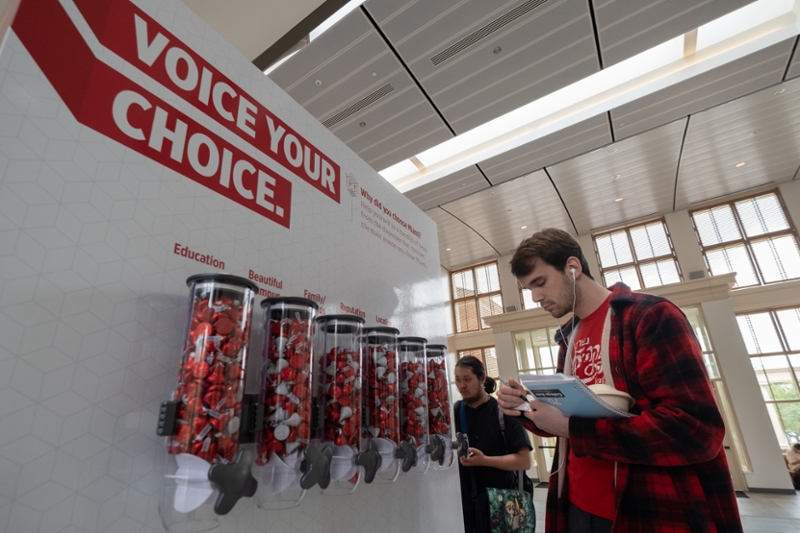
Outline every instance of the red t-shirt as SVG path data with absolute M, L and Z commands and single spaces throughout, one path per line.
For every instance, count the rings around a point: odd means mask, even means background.
M 613 486 L 614 464 L 611 460 L 599 459 L 586 456 L 578 457 L 570 450 L 568 461 L 569 497 L 570 501 L 585 512 L 607 519 L 614 519 L 614 490 Z M 593 313 L 581 320 L 574 343 L 572 361 L 574 374 L 587 385 L 607 382 L 603 373 L 600 353 L 604 323 L 609 309 L 610 296 Z

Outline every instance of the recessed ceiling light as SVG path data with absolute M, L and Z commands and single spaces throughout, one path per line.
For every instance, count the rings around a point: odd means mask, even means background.
M 617 199 L 616 197 L 615 202 L 619 203 L 619 202 L 623 201 L 623 198 L 621 197 L 618 198 Z
M 363 122 L 363 121 L 359 123 L 360 128 L 361 127 L 365 127 L 366 126 L 366 122 Z
M 451 248 L 446 248 L 446 251 L 451 251 Z
M 498 46 L 495 49 L 494 47 L 493 53 L 496 55 L 501 53 L 502 51 L 502 47 Z
M 322 81 L 319 79 L 318 79 L 314 81 L 315 85 L 320 86 L 322 85 Z
M 490 192 L 489 195 L 492 196 L 494 195 L 494 192 Z
M 735 165 L 736 168 L 740 168 L 746 165 L 746 162 L 740 162 Z
M 377 72 L 372 72 L 371 75 L 372 77 L 376 77 L 377 76 Z
M 626 124 L 625 122 L 621 122 L 617 125 L 621 126 L 625 126 Z
M 608 152 L 613 154 L 614 153 L 615 153 L 619 150 L 616 148 L 610 148 Z M 624 123 L 619 124 L 622 125 L 624 125 Z
M 616 174 L 611 176 L 612 181 L 614 181 L 618 180 L 621 176 L 620 174 Z
M 527 227 L 528 226 L 525 225 L 521 226 L 521 229 L 527 229 Z
M 784 93 L 786 89 L 782 88 L 773 93 L 774 96 L 777 96 Z

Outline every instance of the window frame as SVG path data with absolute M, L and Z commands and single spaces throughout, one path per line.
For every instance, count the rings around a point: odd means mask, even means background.
M 500 285 L 499 264 L 497 260 L 493 260 L 480 263 L 449 272 L 449 280 L 453 325 L 453 329 L 456 334 L 460 334 L 484 331 L 492 328 L 489 326 L 484 327 L 479 302 L 480 298 L 485 297 L 500 296 L 500 314 L 504 313 L 505 309 L 502 296 L 502 286 Z M 475 270 L 481 267 L 492 264 L 496 266 L 498 274 L 498 290 L 479 294 L 477 281 L 475 277 Z M 477 315 L 478 325 L 478 329 L 468 329 L 463 331 L 459 331 L 459 325 L 456 314 L 458 303 L 467 301 L 474 301 Z M 471 273 L 475 290 L 474 296 L 467 296 L 459 298 L 455 298 L 455 293 L 453 280 L 455 275 L 460 274 L 467 271 Z
M 684 278 L 667 223 L 665 217 L 658 217 L 646 221 L 619 227 L 592 234 L 592 242 L 599 272 L 599 278 L 604 286 L 605 284 L 604 272 L 612 270 L 619 270 L 625 268 L 633 267 L 636 273 L 640 286 L 640 290 L 645 290 L 664 285 L 664 284 L 651 287 L 647 287 L 644 282 L 640 267 L 642 265 L 654 264 L 665 259 L 672 259 L 675 264 L 679 279 L 678 283 L 684 281 Z M 671 254 L 656 256 L 643 260 L 638 259 L 631 235 L 631 229 L 642 227 L 655 223 L 660 221 L 664 229 L 671 252 Z M 627 239 L 632 258 L 631 262 L 623 263 L 610 267 L 603 268 L 597 241 L 597 237 L 609 236 L 624 230 Z
M 468 355 L 472 355 L 474 351 L 480 350 L 481 353 L 479 358 L 484 366 L 487 376 L 491 377 L 496 380 L 499 376 L 499 369 L 497 376 L 493 376 L 489 373 L 489 369 L 486 360 L 486 350 L 494 350 L 495 365 L 497 362 L 497 353 L 496 346 L 492 345 L 487 346 L 482 346 L 459 350 L 456 351 L 456 363 L 465 356 Z
M 699 207 L 688 211 L 699 247 L 703 256 L 705 267 L 711 273 L 707 256 L 707 252 L 714 251 L 742 244 L 744 248 L 758 282 L 757 284 L 733 287 L 733 290 L 770 285 L 800 278 L 790 278 L 786 280 L 764 281 L 764 276 L 751 246 L 751 242 L 758 242 L 790 235 L 794 237 L 796 245 L 800 246 L 800 242 L 796 228 L 781 194 L 778 188 L 774 188 Z M 752 238 L 747 236 L 735 204 L 744 200 L 753 199 L 771 194 L 775 194 L 780 206 L 789 226 L 788 229 L 775 232 L 762 234 Z M 694 217 L 695 213 L 711 210 L 726 205 L 730 208 L 740 235 L 739 239 L 707 246 L 703 245 Z
M 800 405 L 800 377 L 797 375 L 800 371 L 796 371 L 792 365 L 790 357 L 793 355 L 800 355 L 800 349 L 793 350 L 789 342 L 789 338 L 784 330 L 783 326 L 778 318 L 777 313 L 781 311 L 796 310 L 800 308 L 798 305 L 783 306 L 763 308 L 755 310 L 749 310 L 745 312 L 736 313 L 736 318 L 751 315 L 755 315 L 767 313 L 781 346 L 781 351 L 774 351 L 750 354 L 748 350 L 748 357 L 751 361 L 755 358 L 782 356 L 786 358 L 787 366 L 792 382 L 798 394 L 798 398 L 794 399 L 765 399 L 762 392 L 762 399 L 766 405 L 791 404 L 796 404 Z M 780 420 L 784 435 L 788 439 L 788 435 L 786 435 L 786 427 L 780 410 L 776 407 L 775 411 Z M 768 375 L 767 377 L 767 385 L 771 386 Z

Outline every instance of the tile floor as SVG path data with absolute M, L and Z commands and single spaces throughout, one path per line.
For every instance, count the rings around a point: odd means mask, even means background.
M 744 533 L 800 533 L 800 493 L 796 495 L 785 495 L 754 493 L 747 493 L 748 498 L 737 498 L 742 519 Z M 546 488 L 535 488 L 534 493 L 534 501 L 537 517 L 536 533 L 544 533 L 544 525 Z

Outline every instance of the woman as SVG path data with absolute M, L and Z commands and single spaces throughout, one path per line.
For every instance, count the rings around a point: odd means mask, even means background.
M 526 432 L 516 419 L 504 415 L 505 437 L 500 427 L 498 403 L 490 395 L 496 388 L 494 380 L 487 376 L 482 362 L 474 356 L 465 356 L 457 362 L 455 370 L 456 385 L 463 399 L 455 404 L 456 431 L 464 432 L 462 420 L 465 420 L 470 446 L 468 456 L 460 458 L 461 495 L 466 533 L 492 533 L 486 491 L 487 487 L 507 489 L 517 488 L 515 471 L 529 469 L 531 464 L 530 452 L 532 448 Z

